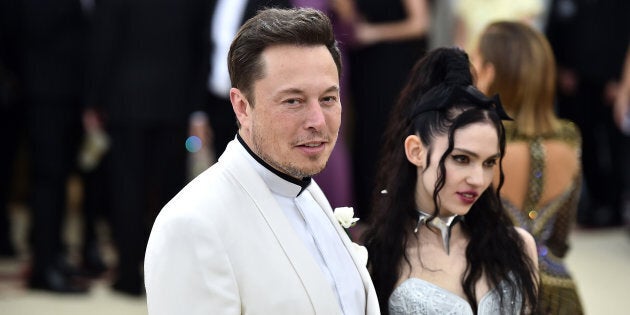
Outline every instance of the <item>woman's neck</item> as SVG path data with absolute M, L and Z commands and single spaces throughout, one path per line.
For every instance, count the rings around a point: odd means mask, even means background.
M 425 230 L 435 235 L 441 242 L 443 247 L 448 255 L 450 252 L 450 245 L 452 237 L 461 237 L 461 229 L 457 224 L 463 217 L 455 215 L 444 217 L 434 217 L 427 213 L 421 210 L 418 210 L 418 220 L 416 228 L 414 229 L 414 233 L 418 233 L 420 231 Z M 456 233 L 454 235 L 454 229 Z

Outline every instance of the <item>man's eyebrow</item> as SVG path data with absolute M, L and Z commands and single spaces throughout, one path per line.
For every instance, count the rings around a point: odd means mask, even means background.
M 338 85 L 334 85 L 325 90 L 325 93 L 332 92 L 339 92 L 340 90 L 339 86 Z
M 280 90 L 276 93 L 279 94 L 298 94 L 303 93 L 303 90 L 296 88 L 289 88 L 281 90 Z
M 297 88 L 288 88 L 286 89 L 280 90 L 276 93 L 279 94 L 300 94 L 305 92 L 301 89 Z M 335 92 L 339 92 L 340 90 L 339 86 L 338 85 L 334 85 L 332 86 L 331 86 L 324 91 L 324 93 Z

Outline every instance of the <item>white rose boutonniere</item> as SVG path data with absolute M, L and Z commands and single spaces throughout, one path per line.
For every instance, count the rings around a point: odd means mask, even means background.
M 340 207 L 334 209 L 333 213 L 335 217 L 342 226 L 347 229 L 355 225 L 359 218 L 354 218 L 354 211 L 352 207 Z

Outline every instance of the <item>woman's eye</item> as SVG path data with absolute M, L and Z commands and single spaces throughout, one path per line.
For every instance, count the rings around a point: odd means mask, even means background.
M 455 162 L 460 163 L 467 163 L 469 161 L 467 156 L 463 155 L 453 155 L 452 157 Z
M 486 167 L 492 167 L 496 165 L 497 164 L 497 160 L 495 159 L 491 159 L 493 160 L 489 160 L 484 163 Z

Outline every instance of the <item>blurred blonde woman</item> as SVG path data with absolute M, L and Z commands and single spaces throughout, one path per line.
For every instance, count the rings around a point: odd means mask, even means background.
M 541 33 L 522 23 L 502 21 L 490 24 L 481 34 L 472 58 L 477 72 L 477 84 L 479 89 L 489 95 L 499 93 L 507 112 L 515 120 L 505 124 L 507 144 L 503 165 L 505 180 L 502 190 L 502 201 L 515 225 L 523 227 L 533 235 L 537 244 L 541 283 L 539 307 L 543 314 L 582 314 L 583 310 L 576 286 L 564 263 L 564 258 L 569 248 L 568 237 L 575 222 L 582 180 L 580 157 L 581 137 L 578 129 L 572 122 L 560 119 L 554 114 L 554 98 L 556 77 L 554 56 L 547 40 Z

